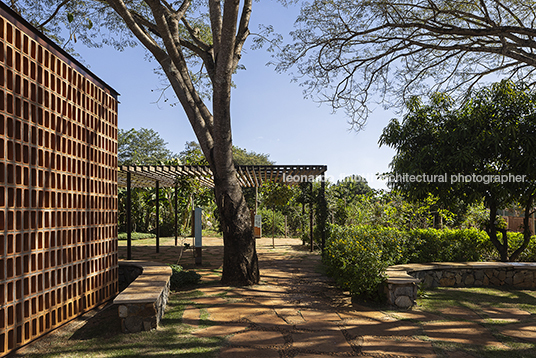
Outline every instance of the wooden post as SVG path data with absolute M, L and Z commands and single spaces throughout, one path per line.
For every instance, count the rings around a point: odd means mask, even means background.
M 305 237 L 305 221 L 304 217 L 305 213 L 305 203 L 301 203 L 302 205 L 302 211 L 300 219 L 301 223 L 302 246 L 303 244 L 304 246 L 306 242 Z
M 202 265 L 202 208 L 195 208 L 194 213 L 194 223 L 193 221 L 194 229 L 194 239 L 195 259 L 195 265 Z
M 258 209 L 258 188 L 256 185 L 255 190 L 255 215 L 257 215 Z

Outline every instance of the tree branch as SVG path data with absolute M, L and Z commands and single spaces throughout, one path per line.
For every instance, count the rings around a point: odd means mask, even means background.
M 69 2 L 72 0 L 64 0 L 58 5 L 50 17 L 46 20 L 37 26 L 36 26 L 41 32 L 45 26 L 56 16 L 61 8 Z
M 237 36 L 234 53 L 235 55 L 235 59 L 234 68 L 238 67 L 238 62 L 241 56 L 241 52 L 244 44 L 246 40 L 250 33 L 249 28 L 249 23 L 251 15 L 252 9 L 252 0 L 245 0 L 242 8 L 242 12 L 238 29 Z
M 125 4 L 123 0 L 106 0 L 109 4 L 123 20 L 128 28 L 130 29 L 135 36 L 155 57 L 157 59 L 163 60 L 167 56 L 163 50 L 159 47 L 155 40 L 148 35 L 138 23 L 134 18 L 132 14 Z
M 218 53 L 220 52 L 220 47 L 222 36 L 222 17 L 221 0 L 209 0 L 209 13 L 211 25 L 213 41 L 214 51 L 214 62 L 216 62 Z
M 345 105 L 350 113 L 358 101 L 364 109 L 370 96 L 362 91 L 376 91 L 398 104 L 402 104 L 401 100 L 409 91 L 422 90 L 429 86 L 427 79 L 432 77 L 433 87 L 444 86 L 444 90 L 454 92 L 472 87 L 487 74 L 509 70 L 508 74 L 528 79 L 535 72 L 528 67 L 536 67 L 536 28 L 535 1 L 521 2 L 514 0 L 479 0 L 475 3 L 462 0 L 392 0 L 376 1 L 356 0 L 351 7 L 345 0 L 313 0 L 311 4 L 303 6 L 297 29 L 293 33 L 294 43 L 285 47 L 277 70 L 284 70 L 296 65 L 301 76 L 310 78 L 303 82 L 308 88 L 308 93 L 317 92 L 321 100 L 328 98 L 334 106 Z M 367 82 L 375 77 L 376 83 Z

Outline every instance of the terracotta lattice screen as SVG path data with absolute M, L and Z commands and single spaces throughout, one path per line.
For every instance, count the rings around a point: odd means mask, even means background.
M 0 272 L 0 356 L 55 328 L 85 311 L 109 299 L 117 292 L 117 93 L 0 3 Z

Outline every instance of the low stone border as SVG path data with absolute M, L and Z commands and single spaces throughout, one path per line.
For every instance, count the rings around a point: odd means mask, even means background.
M 170 279 L 172 271 L 169 266 L 154 262 L 135 260 L 119 260 L 120 271 L 128 272 L 137 271 L 134 267 L 142 270 L 140 274 L 114 299 L 113 303 L 118 306 L 118 311 L 121 322 L 121 328 L 124 333 L 130 333 L 149 330 L 156 329 L 164 313 L 165 307 L 167 303 L 170 289 Z
M 417 297 L 417 287 L 420 282 L 423 288 L 444 287 L 499 287 L 503 286 L 524 289 L 536 289 L 536 263 L 500 262 L 468 262 L 466 263 L 441 263 L 397 265 L 389 267 L 386 271 L 385 291 L 388 303 L 395 307 L 407 309 L 414 305 Z

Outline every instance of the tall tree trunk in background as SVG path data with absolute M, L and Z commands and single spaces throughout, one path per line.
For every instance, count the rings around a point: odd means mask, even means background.
M 508 262 L 508 241 L 506 235 L 506 230 L 503 230 L 503 241 L 502 243 L 498 240 L 497 235 L 498 230 L 496 226 L 497 216 L 497 206 L 494 202 L 489 204 L 490 210 L 490 217 L 487 229 L 486 230 L 489 237 L 493 244 L 499 252 L 501 262 Z
M 531 231 L 530 218 L 533 213 L 533 208 L 534 194 L 529 194 L 527 199 L 525 203 L 523 223 L 523 242 L 521 246 L 515 250 L 510 257 L 510 261 L 516 261 L 520 255 L 528 246 L 532 234 Z

